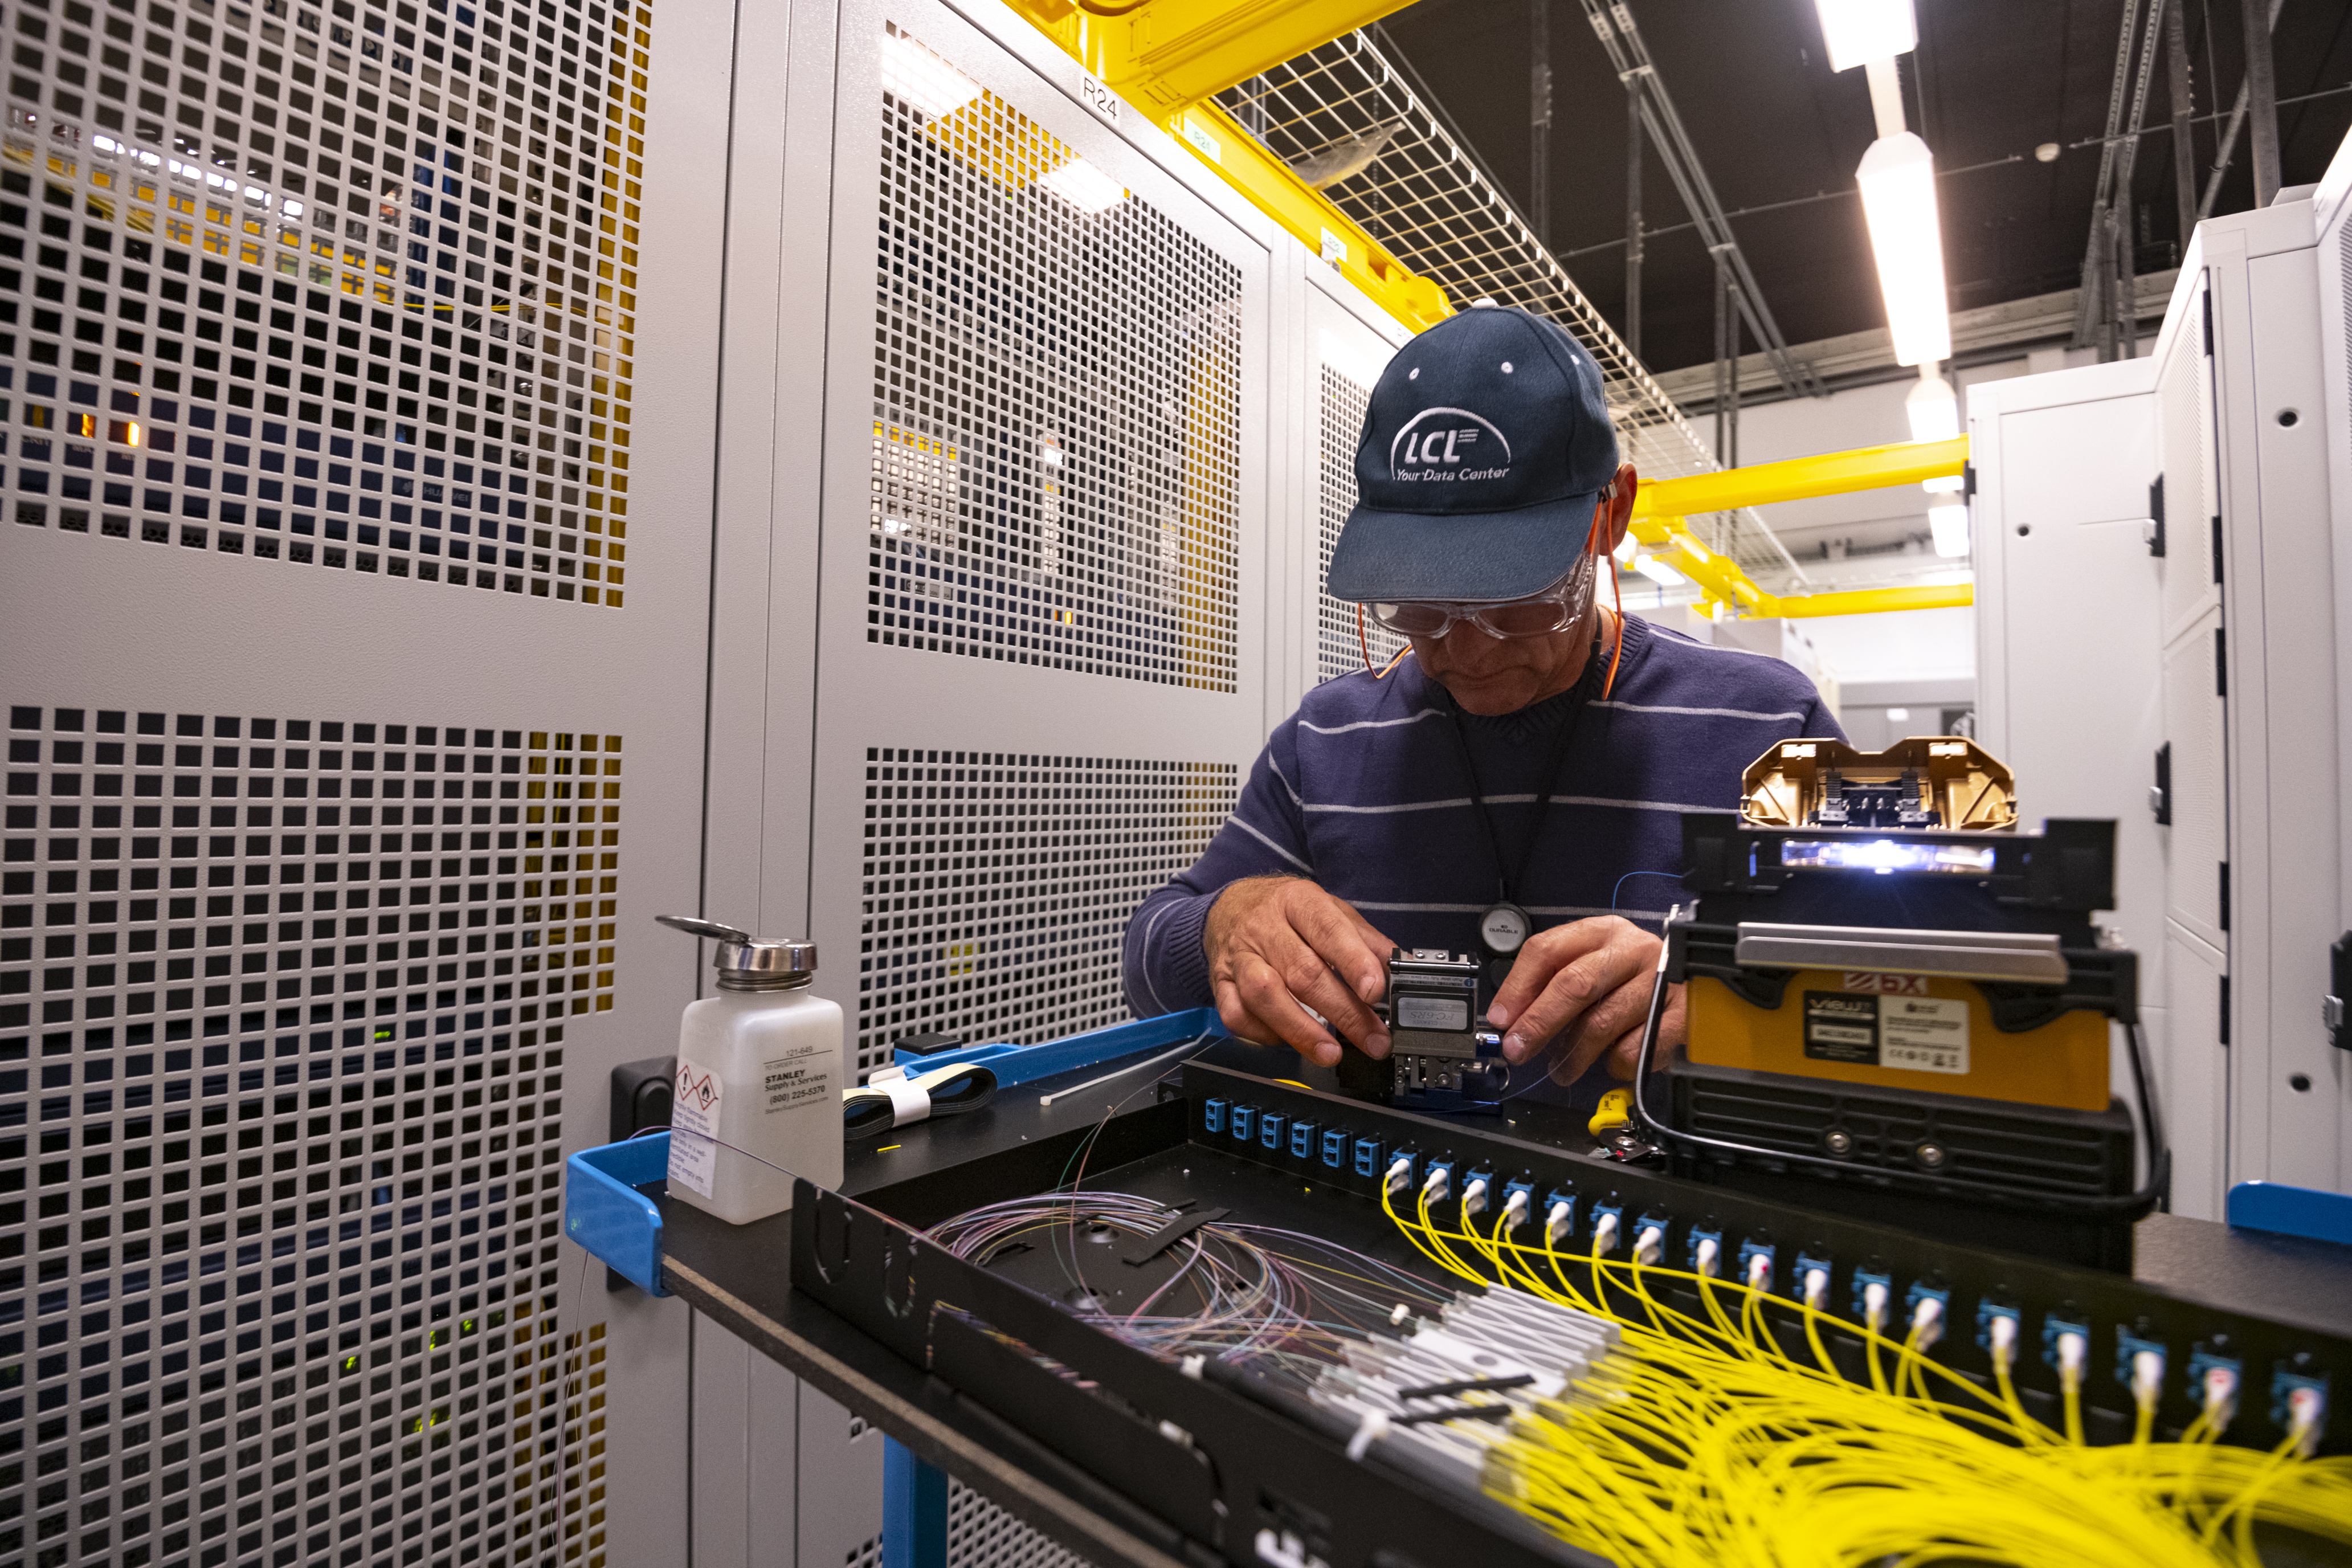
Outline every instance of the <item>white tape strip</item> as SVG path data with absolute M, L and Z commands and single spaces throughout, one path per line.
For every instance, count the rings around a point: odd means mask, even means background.
M 904 1078 L 877 1081 L 869 1078 L 869 1087 L 878 1087 L 887 1093 L 893 1107 L 893 1127 L 905 1127 L 929 1119 L 931 1113 L 931 1099 L 927 1089 Z

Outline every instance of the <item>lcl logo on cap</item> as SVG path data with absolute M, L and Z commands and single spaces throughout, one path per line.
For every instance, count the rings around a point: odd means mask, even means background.
M 1391 479 L 1402 482 L 1450 482 L 1502 479 L 1508 474 L 1511 451 L 1507 439 L 1492 422 L 1467 409 L 1443 406 L 1424 409 L 1405 425 L 1391 442 Z M 1469 449 L 1478 444 L 1483 430 L 1501 447 L 1503 465 L 1481 468 L 1459 467 L 1475 457 Z M 1462 420 L 1475 422 L 1464 426 Z

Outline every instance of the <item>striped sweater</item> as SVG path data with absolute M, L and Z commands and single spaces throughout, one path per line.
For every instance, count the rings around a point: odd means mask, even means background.
M 1678 894 L 1682 812 L 1736 810 L 1743 770 L 1777 741 L 1796 736 L 1843 736 L 1810 680 L 1781 661 L 1743 651 L 1714 648 L 1628 616 L 1621 668 L 1610 699 L 1598 701 L 1599 668 L 1580 687 L 1506 716 L 1459 714 L 1448 693 L 1408 658 L 1383 681 L 1361 670 L 1319 684 L 1272 734 L 1232 816 L 1195 864 L 1142 900 L 1123 939 L 1127 996 L 1139 1016 L 1213 1005 L 1202 936 L 1217 891 L 1241 878 L 1270 874 L 1306 876 L 1352 905 L 1397 945 L 1477 952 L 1476 917 L 1497 898 L 1496 858 L 1472 803 L 1474 765 L 1497 840 L 1538 928 L 1612 911 L 1654 926 Z M 1560 758 L 1548 814 L 1538 825 L 1537 794 L 1554 754 Z M 1559 726 L 1573 723 L 1562 752 Z

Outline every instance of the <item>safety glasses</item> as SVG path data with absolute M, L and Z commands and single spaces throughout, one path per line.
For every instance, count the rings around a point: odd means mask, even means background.
M 1389 629 L 1411 638 L 1433 641 L 1444 637 L 1457 623 L 1468 622 L 1491 637 L 1509 639 L 1546 636 L 1570 628 L 1583 618 L 1591 607 L 1594 574 L 1594 556 L 1583 554 L 1567 575 L 1537 595 L 1504 602 L 1465 603 L 1430 602 L 1373 603 L 1368 605 L 1371 617 Z

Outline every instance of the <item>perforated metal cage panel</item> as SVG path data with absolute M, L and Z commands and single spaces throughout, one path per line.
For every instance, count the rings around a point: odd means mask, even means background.
M 880 38 L 883 93 L 873 378 L 873 479 L 867 638 L 880 644 L 1227 692 L 1235 690 L 1240 271 L 1005 100 L 987 91 L 894 22 Z
M 833 142 L 839 152 L 832 267 L 856 288 L 835 289 L 831 356 L 825 515 L 866 531 L 858 555 L 826 552 L 818 615 L 813 925 L 822 950 L 856 959 L 855 1071 L 883 1065 L 899 1037 L 942 1030 L 977 1041 L 1038 1042 L 1127 1019 L 1119 942 L 1135 905 L 1194 858 L 1223 821 L 1264 735 L 1266 252 L 1069 95 L 953 11 L 919 2 L 844 5 Z
M 1358 498 L 1353 463 L 1369 403 L 1369 391 L 1328 363 L 1320 368 L 1318 405 L 1319 465 L 1318 499 L 1318 550 L 1313 590 L 1317 612 L 1316 679 L 1328 679 L 1367 667 L 1383 668 L 1405 645 L 1404 640 L 1365 615 L 1360 617 L 1357 605 L 1332 598 L 1322 589 L 1341 532 Z
M 1088 1560 L 1050 1540 L 1015 1519 L 998 1506 L 950 1479 L 948 1489 L 946 1561 L 950 1568 L 1088 1568 Z
M 904 1034 L 947 1031 L 978 1040 L 1037 1043 L 1122 1021 L 1130 1015 L 1119 984 L 1119 945 L 1129 916 L 1141 898 L 1192 864 L 1233 810 L 1240 778 L 1235 765 L 887 748 L 869 749 L 856 1050 L 859 1074 L 888 1063 L 890 1044 Z
M 632 52 L 644 64 L 646 25 L 576 0 L 547 16 L 505 5 L 316 9 L 290 1 L 99 10 L 63 0 L 58 9 L 16 7 L 3 180 L 29 246 L 13 514 L 18 523 L 405 580 L 618 605 L 623 591 L 637 225 L 618 202 L 627 133 L 599 110 L 623 95 Z M 543 89 L 558 79 L 586 112 L 559 117 L 532 88 L 533 52 Z
M 701 636 L 708 510 L 648 595 L 625 581 L 652 9 L 585 4 L 27 1 L 4 12 L 13 58 L 0 144 L 0 576 L 8 585 L 7 774 L 0 912 L 0 1479 L 23 1506 L 0 1524 L 0 1563 L 605 1563 L 614 1534 L 604 1495 L 614 1347 L 659 1340 L 558 1241 L 566 1109 L 601 1126 L 600 1074 L 686 998 L 677 978 L 618 979 L 647 903 L 673 903 L 695 854 L 690 720 L 698 679 L 641 668 L 659 639 Z M 633 887 L 620 797 L 625 755 L 656 875 Z M 709 334 L 671 308 L 680 359 L 714 362 Z

